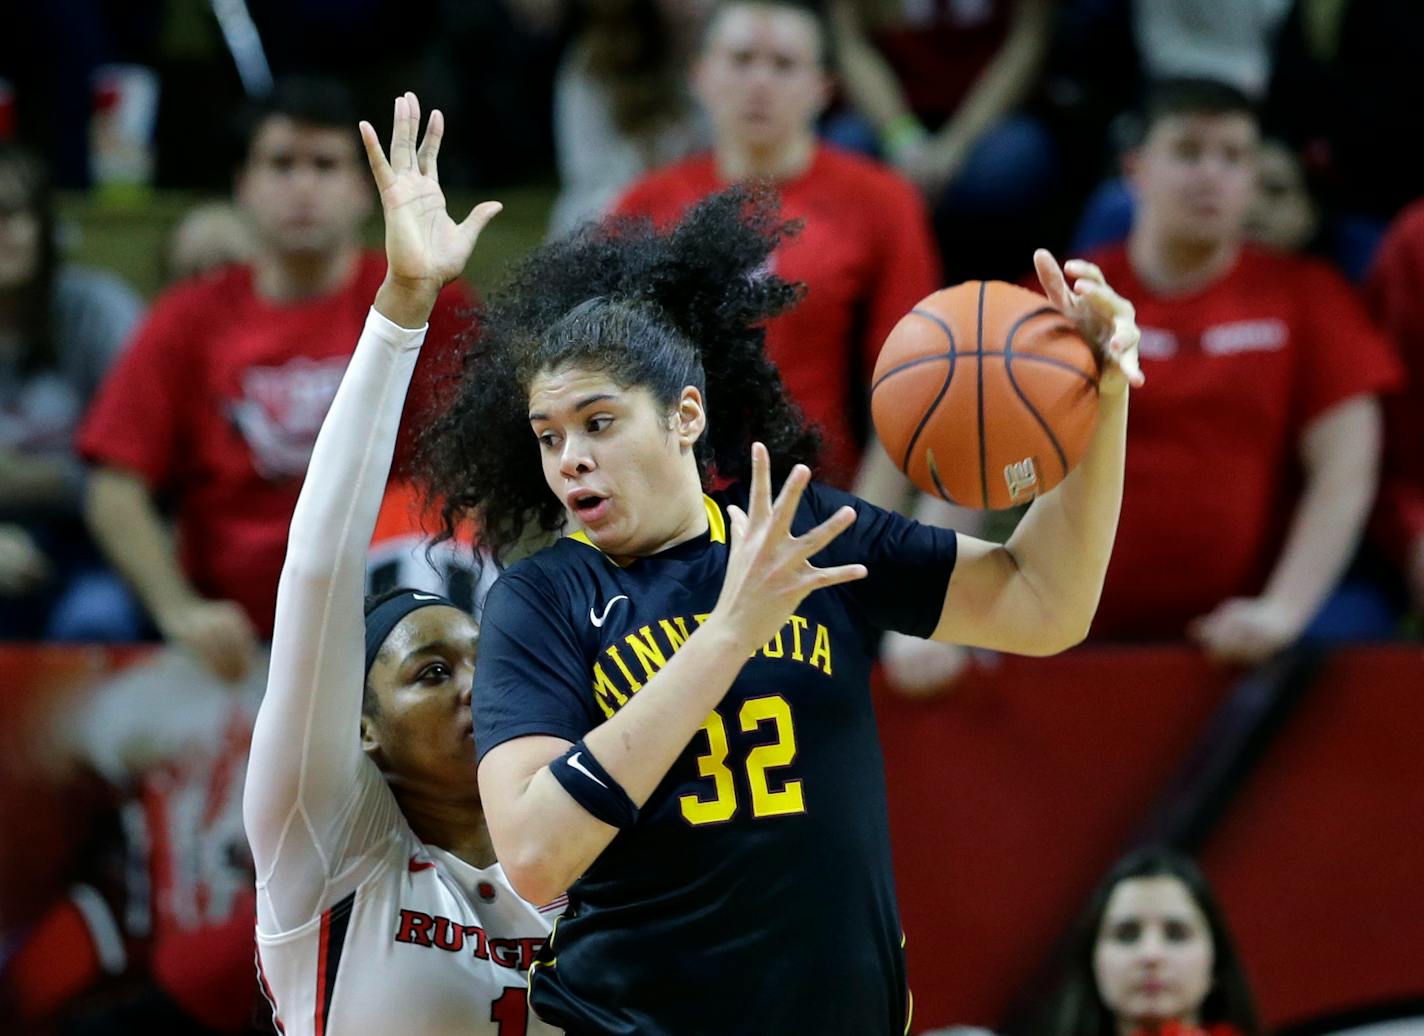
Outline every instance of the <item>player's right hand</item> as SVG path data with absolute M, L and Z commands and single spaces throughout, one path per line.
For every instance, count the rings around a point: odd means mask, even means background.
M 497 201 L 478 204 L 463 221 L 456 223 L 447 212 L 447 203 L 439 183 L 437 159 L 443 132 L 443 115 L 438 109 L 431 112 L 423 140 L 417 146 L 420 112 L 417 97 L 409 92 L 396 99 L 389 158 L 384 154 L 373 126 L 364 120 L 358 125 L 383 208 L 388 268 L 386 282 L 416 298 L 428 298 L 432 305 L 439 289 L 460 275 L 482 230 L 502 207 Z M 416 326 L 399 319 L 403 326 Z
M 769 453 L 759 441 L 752 446 L 752 472 L 747 511 L 732 505 L 728 509 L 731 527 L 728 563 L 721 594 L 710 618 L 728 622 L 749 654 L 768 642 L 780 631 L 802 600 L 816 590 L 866 577 L 867 569 L 860 563 L 822 569 L 812 566 L 808 560 L 853 524 L 857 513 L 847 505 L 816 527 L 798 537 L 791 534 L 791 526 L 802 493 L 811 479 L 808 467 L 796 465 L 773 502 L 771 491 Z
M 166 641 L 181 645 L 189 650 L 213 673 L 226 682 L 236 682 L 246 676 L 257 650 L 257 634 L 241 605 L 229 600 L 198 600 L 185 603 L 155 618 Z

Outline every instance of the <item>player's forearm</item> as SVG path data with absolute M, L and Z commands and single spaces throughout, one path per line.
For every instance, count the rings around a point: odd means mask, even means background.
M 584 745 L 641 809 L 730 687 L 751 652 L 730 632 L 711 619 L 691 635 L 661 670 L 611 718 L 585 735 Z M 574 801 L 544 764 L 508 802 L 500 802 L 482 766 L 481 787 L 492 838 L 499 860 L 518 891 L 533 902 L 547 902 L 563 892 L 588 869 L 617 834 L 617 829 L 597 819 Z
M 183 607 L 199 597 L 181 570 L 170 534 L 155 507 L 146 484 L 138 475 L 115 468 L 96 468 L 90 474 L 85 503 L 85 518 L 91 533 L 108 560 L 133 588 L 148 611 L 161 626 L 163 616 Z
M 249 787 L 243 803 L 250 839 L 259 858 L 268 852 L 275 817 L 285 817 L 301 788 L 303 807 L 318 820 L 335 815 L 348 797 L 362 755 L 354 734 L 362 696 L 363 595 L 366 559 L 389 472 L 403 404 L 424 332 L 412 332 L 370 316 L 318 435 L 290 527 L 287 556 L 279 584 L 268 686 L 253 731 L 252 754 L 262 765 L 249 767 Z
M 1372 398 L 1343 403 L 1338 410 L 1318 420 L 1322 426 L 1307 431 L 1307 453 L 1305 483 L 1281 553 L 1263 594 L 1282 609 L 1298 632 L 1306 626 L 1338 582 L 1356 550 L 1374 498 L 1377 485 L 1380 430 L 1377 405 Z
M 1122 498 L 1129 394 L 1125 391 L 1101 398 L 1097 425 L 1090 446 L 1080 463 L 1057 488 L 1035 502 L 1005 545 L 1017 566 L 1017 578 L 1041 607 L 1044 626 L 1041 646 L 1049 653 L 1065 649 L 1084 639 L 1097 609 L 1117 527 Z
M 419 303 L 381 305 L 380 293 L 314 444 L 309 469 L 290 524 L 286 566 L 342 580 L 335 591 L 358 603 L 363 591 L 366 558 L 389 474 L 403 405 L 424 336 L 423 328 L 430 311 Z M 304 617 L 288 608 L 288 623 L 301 623 Z

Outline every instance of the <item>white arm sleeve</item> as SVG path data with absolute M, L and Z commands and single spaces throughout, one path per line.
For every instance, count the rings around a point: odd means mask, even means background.
M 259 926 L 270 933 L 290 930 L 315 916 L 361 881 L 402 821 L 393 796 L 358 744 L 364 677 L 363 589 L 366 559 L 389 472 L 403 403 L 425 332 L 402 329 L 372 310 L 320 432 L 290 526 L 288 550 L 279 584 L 268 686 L 254 728 L 244 796 L 244 822 L 256 866 Z

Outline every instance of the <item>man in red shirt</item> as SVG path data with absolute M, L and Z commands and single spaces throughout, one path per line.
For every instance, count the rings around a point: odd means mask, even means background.
M 1218 660 L 1257 664 L 1298 637 L 1317 614 L 1350 562 L 1375 496 L 1381 437 L 1379 393 L 1395 384 L 1399 369 L 1390 347 L 1342 277 L 1314 260 L 1273 253 L 1243 242 L 1242 219 L 1251 202 L 1259 127 L 1248 101 L 1234 89 L 1210 82 L 1183 80 L 1160 83 L 1149 95 L 1146 138 L 1126 166 L 1138 200 L 1136 222 L 1126 245 L 1096 257 L 1108 282 L 1135 304 L 1142 333 L 1141 362 L 1150 387 L 1133 400 L 1122 513 L 1094 633 L 1107 638 L 1164 638 L 1188 634 Z
M 1375 537 L 1389 558 L 1405 573 L 1415 608 L 1424 612 L 1424 452 L 1420 452 L 1424 440 L 1424 200 L 1405 209 L 1388 230 L 1364 286 L 1370 308 L 1399 347 L 1409 377 L 1406 390 L 1385 398 L 1385 466 L 1374 524 Z
M 822 478 L 845 487 L 855 478 L 866 439 L 866 389 L 879 349 L 892 326 L 938 284 L 939 270 L 924 206 L 913 187 L 885 166 L 818 144 L 814 122 L 830 95 L 823 26 L 810 8 L 784 0 L 729 0 L 713 14 L 694 71 L 694 87 L 714 126 L 714 150 L 654 172 L 634 185 L 615 207 L 620 215 L 647 215 L 660 225 L 674 224 L 691 204 L 737 181 L 770 181 L 779 189 L 785 215 L 805 221 L 800 233 L 781 247 L 773 259 L 781 276 L 807 285 L 804 301 L 768 326 L 767 347 L 794 398 L 821 429 L 827 444 Z M 891 504 L 905 483 L 877 446 L 865 452 L 867 467 L 856 488 L 861 496 Z
M 149 318 L 105 382 L 81 430 L 78 449 L 93 467 L 87 509 L 91 530 L 111 561 L 135 588 L 165 640 L 183 645 L 224 681 L 240 680 L 250 667 L 258 641 L 270 637 L 276 586 L 285 551 L 287 528 L 314 440 L 384 273 L 384 257 L 361 249 L 358 234 L 372 204 L 352 106 L 339 84 L 295 80 L 281 86 L 252 126 L 246 159 L 237 176 L 237 199 L 260 241 L 253 260 L 178 284 L 156 301 Z M 432 317 L 431 339 L 446 342 L 458 331 L 472 296 L 460 289 L 447 292 Z M 158 500 L 171 504 L 176 518 L 176 549 L 159 517 Z

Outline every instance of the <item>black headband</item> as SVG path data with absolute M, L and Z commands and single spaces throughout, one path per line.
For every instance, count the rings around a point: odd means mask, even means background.
M 442 595 L 413 590 L 407 590 L 396 594 L 380 603 L 365 616 L 365 672 L 368 677 L 371 668 L 385 641 L 395 627 L 410 613 L 425 607 L 438 606 L 459 607 Z

